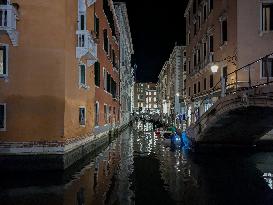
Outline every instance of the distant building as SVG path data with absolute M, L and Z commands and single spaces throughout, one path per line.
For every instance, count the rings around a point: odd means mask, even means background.
M 128 18 L 126 4 L 121 2 L 119 2 L 114 4 L 120 30 L 120 43 L 119 41 L 120 47 L 120 98 L 121 110 L 120 108 L 121 119 L 120 121 L 121 125 L 127 125 L 130 120 L 130 115 L 132 111 L 133 106 L 132 95 L 134 87 L 134 71 L 131 64 L 131 56 L 134 52 L 130 29 L 129 20 Z
M 273 36 L 273 20 L 272 16 L 273 10 L 273 1 L 259 0 L 246 1 L 242 0 L 190 0 L 185 13 L 186 23 L 187 47 L 186 51 L 187 55 L 187 70 L 186 87 L 188 116 L 189 122 L 194 121 L 197 119 L 217 101 L 221 96 L 225 95 L 225 91 L 230 91 L 256 84 L 266 82 L 265 64 L 270 68 L 268 74 L 270 79 L 273 79 L 273 56 L 269 56 L 258 63 L 251 65 L 251 74 L 245 69 L 239 72 L 234 71 L 273 52 L 272 42 Z M 230 76 L 228 74 L 234 72 Z
M 156 84 L 154 83 L 135 83 L 134 90 L 134 111 L 151 112 L 157 112 L 158 110 L 157 99 L 157 95 Z
M 186 71 L 185 73 L 186 65 L 186 48 L 183 46 L 175 46 L 169 58 L 165 63 L 159 75 L 158 80 L 157 86 L 158 98 L 158 105 L 163 119 L 169 122 L 175 122 L 178 116 L 185 114 L 185 87 Z

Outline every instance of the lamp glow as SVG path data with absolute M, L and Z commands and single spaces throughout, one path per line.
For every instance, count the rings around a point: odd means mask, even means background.
M 215 64 L 211 66 L 211 69 L 212 73 L 217 73 L 217 72 L 219 68 L 219 66 Z
M 179 97 L 179 93 L 176 93 L 176 96 Z

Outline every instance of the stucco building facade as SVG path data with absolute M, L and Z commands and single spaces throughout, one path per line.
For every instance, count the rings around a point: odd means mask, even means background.
M 186 87 L 188 116 L 189 122 L 193 122 L 209 109 L 213 103 L 227 92 L 251 86 L 265 82 L 265 63 L 269 68 L 269 78 L 273 78 L 272 71 L 272 56 L 265 56 L 273 52 L 271 44 L 273 35 L 271 26 L 273 21 L 271 13 L 273 1 L 261 1 L 257 0 L 246 2 L 242 0 L 190 0 L 185 13 L 186 22 L 187 54 L 187 70 Z M 237 72 L 236 70 L 253 62 L 257 62 Z
M 133 101 L 132 100 L 132 95 L 134 83 L 134 74 L 133 69 L 131 63 L 131 57 L 134 53 L 132 40 L 129 22 L 126 5 L 125 3 L 120 2 L 114 4 L 120 29 L 120 85 L 120 116 L 121 114 L 120 123 L 122 125 L 127 125 L 130 121 L 130 116 L 133 111 L 132 108 Z
M 29 159 L 42 157 L 40 163 L 41 168 L 52 169 L 66 168 L 101 144 L 108 141 L 108 132 L 119 127 L 120 113 L 120 81 L 119 76 L 120 52 L 119 45 L 120 29 L 112 0 L 63 0 L 52 2 L 39 0 L 35 1 L 11 0 L 0 1 L 0 11 L 1 15 L 0 24 L 0 62 L 0 156 L 12 156 L 18 160 L 25 156 Z M 52 159 L 52 163 L 45 167 L 41 167 L 46 157 Z M 0 164 L 4 161 L 0 160 Z

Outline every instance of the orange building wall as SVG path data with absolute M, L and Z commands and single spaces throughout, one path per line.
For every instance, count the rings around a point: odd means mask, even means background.
M 77 14 L 78 5 L 78 1 L 72 0 L 68 0 L 65 9 L 67 14 L 70 13 L 66 17 L 66 33 L 67 33 L 65 41 L 66 54 L 65 61 L 66 66 L 65 75 L 65 102 L 64 125 L 64 134 L 65 138 L 70 138 L 78 136 L 84 135 L 93 131 L 94 123 L 94 98 L 95 94 L 94 77 L 94 65 L 87 67 L 87 59 L 81 59 L 81 63 L 86 64 L 86 80 L 87 84 L 90 88 L 89 89 L 79 88 L 79 68 L 80 62 L 76 58 L 76 48 L 77 40 L 76 31 L 78 28 L 77 22 L 78 18 Z M 94 5 L 87 8 L 87 21 L 86 23 L 88 31 L 94 31 Z M 84 127 L 79 125 L 79 106 L 86 106 L 86 124 Z
M 95 90 L 95 100 L 99 102 L 99 113 L 100 111 L 99 120 L 99 126 L 106 125 L 104 115 L 104 104 L 108 104 L 106 105 L 112 107 L 112 123 L 114 120 L 113 111 L 113 107 L 117 108 L 116 109 L 116 113 L 115 117 L 116 121 L 117 122 L 119 118 L 119 112 L 118 111 L 120 106 L 119 101 L 113 100 L 112 95 L 104 91 L 103 66 L 108 72 L 109 72 L 114 80 L 117 84 L 117 93 L 119 96 L 119 69 L 118 71 L 114 71 L 112 63 L 110 59 L 104 50 L 103 45 L 103 30 L 106 29 L 108 34 L 109 42 L 112 46 L 112 50 L 113 48 L 117 57 L 116 59 L 119 59 L 119 45 L 118 41 L 113 38 L 111 29 L 109 25 L 105 13 L 104 15 L 103 6 L 103 0 L 97 0 L 95 4 L 96 15 L 99 17 L 100 21 L 100 27 L 98 45 L 98 56 L 100 64 L 100 87 L 96 87 Z
M 77 0 L 65 0 L 51 1 L 37 0 L 33 1 L 19 0 L 13 0 L 19 4 L 20 19 L 17 23 L 17 31 L 19 31 L 19 47 L 13 47 L 6 35 L 0 35 L 0 43 L 9 43 L 9 59 L 8 80 L 0 79 L 0 102 L 7 103 L 7 131 L 0 133 L 0 141 L 14 142 L 27 141 L 53 141 L 62 140 L 64 137 L 69 138 L 85 134 L 92 130 L 94 123 L 93 105 L 94 103 L 93 67 L 87 68 L 87 83 L 90 87 L 90 90 L 79 89 L 78 83 L 79 75 L 78 63 L 76 59 L 76 48 L 77 8 Z M 79 126 L 79 106 L 85 105 L 87 109 L 87 125 L 83 128 Z M 92 22 L 93 15 L 92 8 L 88 8 L 88 11 L 91 15 L 87 17 L 88 21 Z M 93 24 L 88 22 L 89 27 Z

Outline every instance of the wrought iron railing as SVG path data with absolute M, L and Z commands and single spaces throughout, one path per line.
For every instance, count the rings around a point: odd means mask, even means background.
M 198 111 L 201 106 L 204 106 L 208 99 L 209 99 L 214 96 L 215 97 L 221 97 L 221 94 L 224 94 L 224 96 L 231 94 L 234 94 L 239 91 L 253 89 L 261 86 L 265 86 L 273 83 L 273 76 L 269 76 L 269 68 L 267 67 L 265 68 L 266 72 L 266 76 L 264 76 L 261 81 L 260 74 L 258 78 L 256 75 L 256 80 L 258 79 L 260 80 L 256 83 L 253 82 L 253 78 L 251 74 L 251 70 L 254 66 L 253 65 L 257 63 L 259 63 L 265 59 L 268 59 L 268 57 L 273 56 L 273 53 L 271 53 L 267 55 L 247 64 L 247 65 L 241 67 L 232 72 L 231 72 L 226 75 L 224 80 L 221 78 L 210 90 L 206 91 L 203 95 L 204 97 L 197 108 L 195 108 L 191 114 L 195 115 L 194 114 Z M 248 72 L 248 74 L 247 79 L 243 80 L 238 80 L 239 72 Z M 230 83 L 228 83 L 228 78 L 233 75 L 235 75 L 235 81 Z M 233 57 L 229 57 L 223 60 L 229 61 L 230 59 L 234 59 L 234 55 Z M 225 83 L 223 87 L 222 83 Z M 202 114 L 200 114 L 199 117 L 200 118 Z M 257 67 L 260 68 L 260 66 Z M 224 88 L 224 93 L 223 91 Z

